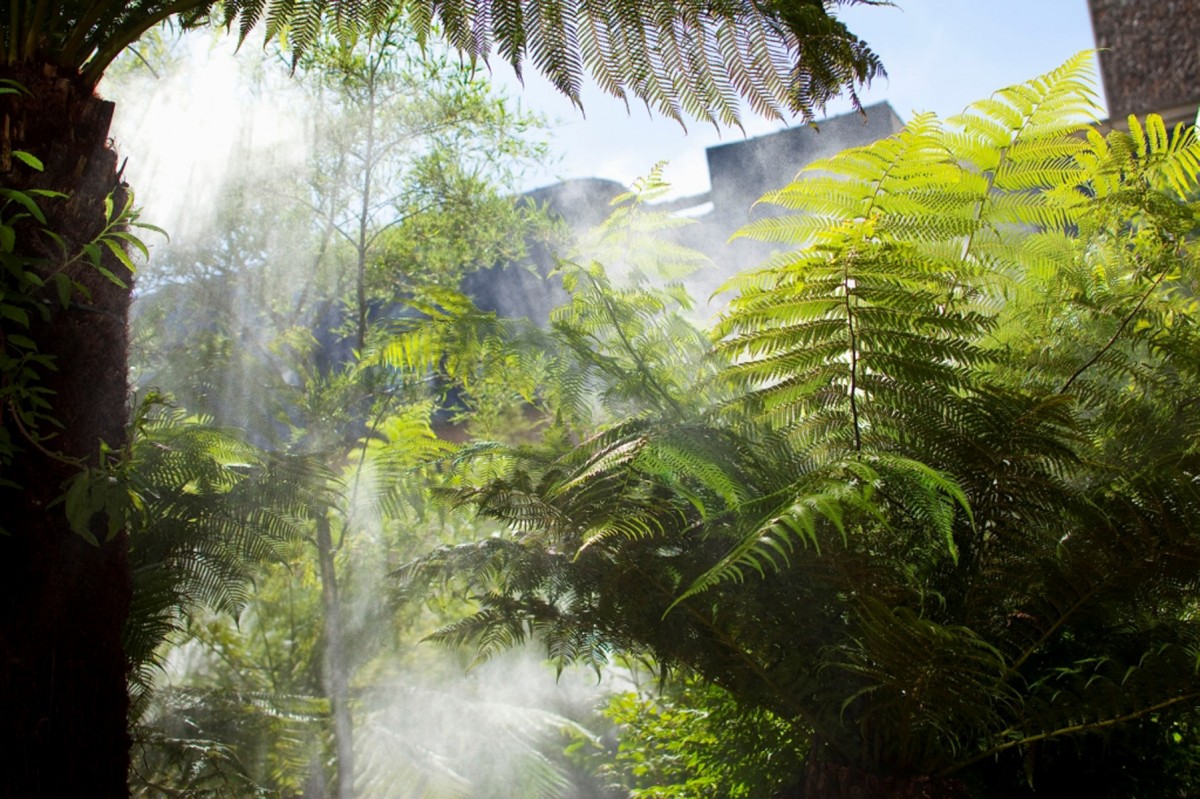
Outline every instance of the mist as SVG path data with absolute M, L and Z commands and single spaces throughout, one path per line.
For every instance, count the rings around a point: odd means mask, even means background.
M 476 435 L 522 441 L 541 424 L 527 411 L 496 415 L 497 404 L 525 401 L 490 377 L 441 401 L 424 386 L 391 384 L 386 391 L 409 399 L 380 400 L 379 388 L 358 386 L 355 370 L 374 337 L 415 323 L 405 301 L 456 284 L 483 310 L 545 328 L 570 295 L 562 288 L 560 258 L 604 265 L 615 286 L 665 293 L 666 307 L 702 325 L 724 307 L 717 290 L 731 274 L 760 262 L 773 248 L 727 240 L 744 224 L 766 212 L 753 202 L 808 161 L 888 133 L 900 124 L 885 106 L 817 129 L 798 129 L 709 149 L 709 190 L 680 199 L 654 171 L 641 184 L 634 238 L 615 229 L 595 234 L 627 187 L 599 178 L 572 180 L 517 194 L 523 169 L 550 156 L 544 144 L 507 142 L 511 164 L 492 158 L 505 118 L 475 117 L 473 132 L 441 136 L 441 110 L 415 101 L 403 65 L 366 73 L 390 100 L 341 88 L 364 78 L 324 80 L 315 66 L 292 71 L 283 55 L 201 31 L 177 39 L 161 38 L 114 70 L 101 89 L 118 104 L 113 138 L 131 156 L 124 171 L 146 219 L 168 231 L 170 240 L 150 239 L 151 258 L 137 278 L 132 366 L 138 393 L 160 388 L 202 423 L 220 426 L 285 459 L 307 459 L 323 470 L 304 520 L 289 518 L 297 537 L 275 543 L 262 575 L 228 613 L 192 615 L 168 652 L 143 722 L 150 753 L 157 741 L 210 740 L 192 771 L 215 779 L 223 751 L 254 755 L 233 770 L 250 785 L 273 785 L 311 795 L 422 797 L 601 796 L 599 782 L 562 754 L 571 740 L 586 741 L 592 760 L 613 744 L 613 723 L 597 711 L 613 695 L 633 688 L 624 669 L 554 671 L 532 643 L 472 666 L 469 648 L 436 649 L 419 641 L 466 609 L 463 599 L 397 600 L 395 568 L 434 549 L 498 532 L 429 504 L 419 464 L 448 452 L 437 436 Z M 469 191 L 492 225 L 457 222 L 454 197 Z M 540 208 L 557 220 L 557 233 L 512 235 Z M 328 763 L 354 763 L 351 770 L 330 783 Z M 146 760 L 164 769 L 172 757 L 151 753 Z M 692 296 L 676 306 L 673 285 Z
M 312 75 L 291 74 L 284 58 L 249 42 L 238 50 L 232 37 L 199 31 L 178 39 L 158 38 L 113 70 L 100 90 L 118 104 L 113 133 L 117 149 L 131 154 L 123 173 L 148 221 L 168 231 L 169 240 L 147 233 L 151 256 L 137 277 L 132 361 L 137 393 L 160 389 L 201 422 L 231 430 L 280 457 L 322 459 L 326 476 L 311 490 L 326 498 L 331 540 L 306 539 L 307 521 L 289 519 L 301 537 L 277 544 L 234 614 L 195 613 L 168 649 L 143 721 L 140 777 L 150 780 L 182 754 L 171 748 L 191 739 L 192 773 L 210 782 L 229 769 L 251 786 L 272 784 L 309 795 L 348 794 L 350 787 L 334 788 L 322 763 L 351 758 L 329 735 L 328 720 L 348 705 L 353 741 L 353 792 L 363 797 L 576 796 L 563 756 L 568 728 L 590 735 L 582 726 L 616 677 L 570 670 L 557 677 L 533 648 L 520 648 L 472 668 L 467 650 L 444 650 L 418 642 L 447 616 L 395 599 L 393 568 L 439 543 L 473 538 L 472 524 L 426 508 L 422 489 L 407 471 L 437 443 L 429 427 L 434 409 L 427 399 L 394 401 L 386 408 L 349 384 L 356 320 L 382 326 L 398 312 L 385 298 L 355 305 L 356 276 L 381 298 L 392 280 L 400 299 L 440 266 L 402 248 L 369 249 L 353 237 L 358 222 L 377 230 L 440 202 L 415 180 L 443 181 L 448 195 L 509 177 L 508 165 L 481 167 L 482 142 L 509 135 L 483 115 L 477 133 L 439 139 L 438 111 L 403 97 L 374 109 L 374 125 L 408 125 L 433 134 L 401 135 L 385 154 L 328 121 L 340 115 L 353 124 L 358 107 Z M 354 217 L 364 162 L 375 170 L 370 216 Z M 460 252 L 467 268 L 507 252 L 492 239 L 479 240 L 480 254 Z M 412 265 L 390 278 L 381 264 L 407 257 Z M 504 144 L 520 160 L 542 152 L 533 146 Z M 448 165 L 430 159 L 443 150 L 464 160 Z M 498 185 L 492 204 L 511 191 Z

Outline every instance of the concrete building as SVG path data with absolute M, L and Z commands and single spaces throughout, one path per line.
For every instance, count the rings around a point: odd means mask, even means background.
M 850 147 L 862 146 L 901 131 L 903 122 L 886 102 L 856 112 L 824 120 L 816 127 L 803 126 L 710 147 L 706 153 L 710 191 L 662 203 L 660 209 L 685 213 L 698 221 L 679 235 L 682 242 L 707 254 L 717 266 L 687 281 L 694 298 L 702 302 L 732 274 L 761 262 L 771 248 L 745 239 L 729 243 L 729 237 L 749 220 L 771 212 L 770 207 L 753 205 L 765 193 L 788 183 L 802 167 Z M 1160 113 L 1169 126 L 1196 121 L 1200 92 L 1200 0 L 1088 0 L 1103 81 L 1113 127 L 1125 127 L 1128 114 Z M 508 266 L 472 274 L 464 286 L 483 308 L 507 315 L 525 316 L 545 325 L 550 309 L 567 298 L 560 284 L 540 279 L 528 268 Z M 577 178 L 530 192 L 533 199 L 546 204 L 573 227 L 582 228 L 598 223 L 608 213 L 608 201 L 625 189 L 614 181 Z M 552 268 L 551 257 L 544 251 L 535 253 L 536 271 L 546 274 Z
M 804 166 L 850 147 L 862 146 L 900 131 L 904 124 L 887 103 L 881 103 L 856 112 L 824 120 L 817 126 L 803 126 L 710 147 L 706 152 L 710 189 L 706 192 L 657 204 L 655 209 L 686 214 L 696 222 L 675 234 L 680 242 L 709 256 L 715 268 L 700 271 L 685 282 L 694 298 L 701 304 L 734 273 L 763 261 L 771 248 L 748 240 L 729 241 L 730 236 L 752 219 L 772 212 L 768 206 L 753 206 L 763 194 L 786 185 Z M 543 279 L 554 267 L 553 256 L 540 245 L 533 246 L 532 265 L 505 265 L 477 272 L 464 279 L 463 288 L 482 309 L 508 316 L 526 317 L 539 324 L 547 324 L 550 310 L 567 299 L 559 281 Z M 568 180 L 532 191 L 526 196 L 546 206 L 576 231 L 599 224 L 610 213 L 610 200 L 627 189 L 622 184 L 604 179 L 589 178 Z

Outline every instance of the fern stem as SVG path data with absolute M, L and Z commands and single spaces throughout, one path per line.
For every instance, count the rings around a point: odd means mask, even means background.
M 597 282 L 595 278 L 589 275 L 589 279 L 592 283 L 620 340 L 637 367 L 640 379 L 644 386 L 658 394 L 668 403 L 677 415 L 683 416 L 683 410 L 676 400 L 659 384 L 642 358 L 637 348 L 633 346 L 620 322 L 608 293 Z
M 1076 379 L 1092 366 L 1108 351 L 1113 347 L 1130 322 L 1135 318 L 1154 291 L 1166 277 L 1168 270 L 1164 269 L 1152 283 L 1133 309 L 1122 321 L 1118 328 L 1101 349 L 1097 352 L 1084 364 L 1077 369 L 1058 391 L 1059 394 L 1065 394 Z
M 959 260 L 965 262 L 970 254 L 975 235 L 981 226 L 983 215 L 983 210 L 994 188 L 994 184 L 1000 170 L 1006 162 L 1009 148 L 1003 148 L 1001 152 L 995 169 L 989 174 L 986 186 L 981 197 L 976 203 L 974 214 L 973 223 L 963 245 Z M 951 301 L 953 297 L 953 291 L 957 286 L 958 275 L 954 275 L 951 289 Z
M 861 453 L 862 447 L 859 413 L 856 396 L 858 356 L 856 336 L 854 324 L 854 311 L 851 299 L 851 290 L 849 272 L 849 266 L 853 258 L 852 254 L 846 261 L 843 271 L 843 287 L 845 294 L 845 301 L 849 339 L 850 361 L 849 401 L 851 410 L 856 452 Z
M 363 437 L 349 500 L 338 542 L 335 548 L 335 552 L 341 549 L 347 532 L 352 528 L 358 503 L 358 498 L 362 475 L 369 452 L 369 444 L 372 439 L 372 434 L 377 431 L 391 407 L 391 394 L 385 394 L 378 411 Z
M 1006 164 L 1011 149 L 1015 146 L 1024 130 L 1028 126 L 1041 103 L 1034 102 L 1022 119 L 1021 125 L 1013 130 L 1008 144 L 1000 150 L 996 166 L 989 174 L 985 188 L 976 205 L 974 217 L 974 223 L 965 241 L 960 260 L 965 261 L 970 253 L 975 234 L 979 228 L 982 221 L 984 208 L 990 198 L 1000 171 Z
M 353 727 L 349 704 L 349 687 L 350 668 L 344 641 L 344 624 L 335 563 L 328 509 L 317 509 L 316 518 L 319 577 L 321 586 L 321 602 L 324 633 L 323 670 L 323 683 L 331 708 L 336 766 L 334 799 L 353 799 Z
M 324 259 L 334 232 L 338 232 L 331 210 L 327 215 L 322 209 L 318 209 L 306 200 L 299 200 L 325 219 L 324 228 L 314 255 L 312 267 L 308 271 L 300 293 L 293 307 L 296 318 L 301 317 L 308 302 L 308 296 L 314 285 L 321 265 Z M 332 185 L 339 185 L 343 174 L 346 160 L 344 154 L 339 153 L 333 175 Z
M 1007 741 L 957 763 L 941 771 L 937 776 L 948 776 L 981 761 L 1013 748 L 1023 746 L 1061 736 L 1092 732 L 1119 725 L 1159 711 L 1182 702 L 1189 702 L 1200 698 L 1200 691 L 1189 692 L 1126 714 L 1094 722 L 1085 722 L 1030 736 Z M 1018 732 L 1010 728 L 998 734 L 1001 736 Z
M 1069 619 L 1105 586 L 1108 581 L 1102 581 L 1093 587 L 1082 596 L 1069 608 L 1029 647 L 1020 656 L 1002 675 L 999 682 L 1004 683 L 1012 676 L 1017 673 L 1027 660 L 1035 653 L 1063 627 Z
M 358 352 L 363 352 L 367 333 L 368 315 L 366 292 L 366 273 L 368 249 L 368 230 L 371 217 L 371 202 L 374 170 L 377 164 L 377 155 L 375 151 L 376 115 L 378 111 L 376 62 L 372 61 L 368 76 L 365 151 L 363 155 L 363 170 L 357 233 L 354 245 L 356 258 L 356 287 L 357 316 L 356 339 Z

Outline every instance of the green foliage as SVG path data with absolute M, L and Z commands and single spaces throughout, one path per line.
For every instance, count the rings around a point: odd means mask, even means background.
M 627 101 L 631 94 L 663 114 L 683 122 L 684 114 L 706 121 L 740 125 L 740 100 L 747 101 L 756 113 L 782 118 L 784 109 L 798 113 L 808 122 L 831 99 L 845 90 L 857 105 L 856 88 L 884 74 L 879 57 L 831 14 L 831 6 L 879 2 L 875 0 L 808 1 L 793 3 L 726 0 L 719 3 L 630 0 L 614 5 L 546 0 L 530 4 L 507 0 L 476 4 L 433 3 L 423 0 L 317 1 L 298 4 L 288 0 L 184 0 L 172 3 L 109 3 L 98 0 L 76 0 L 53 4 L 12 2 L 0 16 L 0 59 L 6 66 L 43 59 L 79 74 L 94 87 L 114 59 L 159 23 L 177 19 L 185 28 L 216 20 L 245 40 L 262 21 L 267 41 L 281 39 L 299 61 L 329 31 L 345 46 L 378 33 L 397 12 L 403 14 L 422 44 L 439 35 L 472 61 L 486 60 L 494 50 L 518 72 L 529 61 L 577 104 L 586 74 L 609 94 Z
M 104 225 L 94 238 L 71 251 L 60 235 L 45 227 L 48 223 L 43 205 L 69 200 L 66 194 L 52 190 L 0 188 L 0 317 L 6 325 L 0 336 L 0 411 L 14 422 L 24 441 L 13 441 L 9 427 L 0 430 L 0 473 L 6 472 L 16 452 L 29 445 L 57 459 L 64 457 L 50 450 L 61 423 L 51 412 L 50 389 L 43 385 L 47 374 L 55 370 L 54 358 L 40 351 L 35 330 L 38 325 L 51 322 L 56 312 L 91 301 L 86 285 L 71 276 L 76 265 L 85 265 L 122 287 L 126 283 L 103 264 L 109 253 L 132 275 L 137 269 L 126 247 L 147 258 L 147 247 L 133 231 L 140 229 L 163 233 L 158 227 L 139 221 L 140 211 L 134 207 L 131 193 L 119 208 L 111 194 L 104 200 Z M 72 485 L 65 499 L 74 530 L 95 543 L 86 521 L 107 502 L 102 489 L 86 470 Z M 31 153 L 17 149 L 10 156 L 32 170 L 41 172 L 44 164 Z M 19 83 L 0 80 L 0 94 L 27 93 Z M 18 488 L 20 483 L 0 476 L 0 486 Z M 54 257 L 34 255 L 47 249 Z M 34 247 L 35 242 L 49 246 Z
M 967 779 L 981 795 L 1019 790 L 1026 774 L 1053 785 L 1073 762 L 1068 747 L 1108 746 L 1105 756 L 1136 770 L 1152 740 L 1189 721 L 1200 698 L 1197 546 L 1197 380 L 1195 192 L 1200 145 L 1192 128 L 1168 132 L 1156 116 L 1102 136 L 1088 125 L 1094 106 L 1082 55 L 1046 76 L 999 92 L 945 122 L 923 115 L 895 137 L 814 164 L 793 183 L 763 199 L 786 210 L 741 232 L 789 247 L 731 284 L 740 292 L 713 330 L 713 369 L 658 358 L 660 341 L 631 335 L 630 320 L 651 318 L 644 310 L 613 314 L 604 300 L 576 310 L 572 329 L 621 346 L 623 361 L 603 360 L 601 391 L 639 385 L 642 405 L 588 438 L 509 454 L 506 471 L 461 495 L 484 515 L 508 524 L 505 535 L 436 552 L 404 570 L 407 577 L 448 581 L 476 600 L 478 611 L 436 636 L 449 643 L 475 642 L 485 654 L 538 635 L 554 661 L 600 665 L 615 651 L 646 652 L 726 690 L 743 710 L 763 709 L 814 732 L 811 761 L 863 773 Z
M 534 124 L 450 59 L 419 60 L 403 27 L 393 20 L 373 52 L 324 39 L 299 67 L 320 114 L 319 147 L 305 170 L 283 177 L 257 173 L 250 163 L 221 210 L 216 235 L 188 247 L 188 241 L 158 253 L 139 306 L 137 349 L 143 384 L 159 383 L 179 394 L 187 409 L 244 429 L 243 437 L 270 451 L 238 443 L 253 466 L 235 487 L 184 495 L 186 519 L 172 537 L 191 532 L 255 576 L 221 603 L 180 590 L 190 576 L 176 571 L 161 574 L 174 662 L 186 664 L 183 673 L 155 674 L 154 690 L 143 697 L 137 731 L 140 764 L 131 776 L 145 793 L 165 784 L 196 794 L 321 791 L 346 797 L 351 779 L 359 796 L 384 795 L 396 784 L 425 784 L 429 796 L 483 795 L 490 773 L 524 795 L 551 797 L 562 791 L 562 769 L 538 751 L 565 720 L 508 706 L 501 711 L 478 700 L 464 703 L 424 681 L 434 659 L 409 650 L 432 624 L 379 586 L 388 569 L 416 555 L 431 542 L 464 537 L 429 493 L 453 447 L 432 432 L 435 415 L 473 428 L 497 429 L 513 418 L 525 420 L 524 400 L 537 401 L 538 367 L 516 369 L 510 333 L 537 336 L 520 325 L 480 313 L 453 286 L 466 271 L 521 251 L 523 234 L 534 226 L 526 212 L 495 187 L 520 165 L 497 152 L 527 158 L 541 151 L 536 141 L 525 142 Z M 456 707 L 460 713 L 495 714 L 487 741 L 473 729 L 429 731 Z M 169 443 L 182 473 L 219 464 L 220 458 L 198 446 Z M 287 536 L 244 516 L 240 498 L 287 523 Z M 278 472 L 280 497 L 256 482 Z M 213 430 L 191 427 L 184 440 L 210 440 Z M 211 507 L 233 530 L 200 514 Z M 172 525 L 172 505 L 152 511 Z M 156 489 L 153 496 L 177 499 L 180 492 Z M 423 708 L 415 725 L 403 708 Z M 481 764 L 494 760 L 505 765 L 486 771 Z M 142 549 L 153 563 L 164 553 Z
M 679 280 L 709 264 L 707 258 L 696 250 L 662 239 L 665 233 L 685 227 L 692 222 L 653 210 L 647 205 L 665 192 L 660 163 L 628 192 L 613 199 L 611 217 L 582 239 L 569 257 L 559 262 L 557 271 L 572 299 L 551 313 L 552 328 L 574 357 L 570 369 L 579 379 L 600 389 L 599 396 L 606 410 L 614 416 L 655 412 L 683 412 L 678 398 L 685 393 L 679 375 L 687 375 L 688 381 L 711 370 L 704 335 L 685 317 L 693 304 Z
M 28 331 L 34 315 L 49 313 L 39 301 L 46 284 L 37 271 L 38 260 L 18 250 L 18 226 L 25 220 L 40 224 L 46 223 L 38 201 L 39 194 L 3 189 L 0 193 L 4 203 L 0 206 L 0 265 L 3 269 L 3 281 L 0 285 L 0 317 L 6 320 L 0 355 L 0 407 L 28 431 L 54 425 L 47 397 L 48 389 L 41 385 L 44 373 L 53 369 L 53 358 L 39 352 L 36 341 L 16 329 Z M 13 441 L 7 426 L 0 431 L 0 465 L 7 467 L 20 444 Z M 70 302 L 74 288 L 64 275 L 55 285 L 59 292 L 59 302 L 64 305 Z M 42 166 L 32 155 L 18 150 L 13 155 L 35 170 Z M 14 489 L 20 484 L 0 477 L 0 485 Z M 33 438 L 35 434 L 29 431 L 26 436 Z
M 317 593 L 310 589 L 315 578 L 312 569 L 294 569 L 290 563 L 274 565 L 261 574 L 239 622 L 209 613 L 193 613 L 187 627 L 186 645 L 172 656 L 188 658 L 199 678 L 157 679 L 154 691 L 141 702 L 139 722 L 134 728 L 135 747 L 131 780 L 135 795 L 154 796 L 163 784 L 193 796 L 235 796 L 300 791 L 309 780 L 323 786 L 328 782 L 322 766 L 333 754 L 329 733 L 330 702 L 321 695 L 318 626 L 298 622 L 319 612 Z M 259 628 L 258 620 L 272 614 L 284 624 Z
M 507 189 L 527 164 L 545 160 L 545 144 L 540 140 L 542 120 L 513 108 L 510 99 L 492 90 L 471 68 L 442 51 L 418 50 L 415 36 L 398 11 L 381 20 L 377 33 L 367 41 L 344 43 L 323 35 L 298 65 L 321 119 L 311 172 L 301 196 L 354 261 L 353 318 L 346 323 L 356 350 L 365 347 L 368 326 L 378 321 L 380 309 L 428 284 L 456 285 L 463 272 L 522 257 L 526 235 L 540 220 L 534 208 L 513 198 Z
M 692 302 L 678 282 L 657 288 L 652 280 L 678 280 L 708 263 L 696 250 L 663 241 L 653 233 L 677 228 L 687 223 L 652 210 L 646 204 L 663 193 L 659 167 L 653 174 L 615 201 L 613 218 L 579 242 L 574 252 L 559 262 L 555 272 L 573 298 L 551 314 L 552 335 L 517 320 L 505 320 L 476 310 L 468 299 L 457 292 L 433 287 L 423 288 L 410 302 L 421 316 L 393 321 L 363 363 L 411 370 L 434 371 L 450 385 L 462 386 L 462 419 L 471 418 L 474 432 L 486 437 L 507 428 L 511 434 L 522 427 L 509 416 L 495 417 L 495 410 L 525 403 L 548 419 L 546 435 L 563 439 L 593 429 L 596 416 L 682 408 L 676 399 L 681 387 L 676 379 L 669 385 L 655 383 L 674 369 L 711 372 L 704 336 L 686 317 Z
M 611 696 L 601 711 L 605 719 L 617 726 L 618 745 L 615 754 L 581 733 L 568 745 L 568 752 L 597 773 L 610 789 L 619 788 L 623 795 L 648 799 L 732 799 L 773 795 L 801 770 L 807 734 L 793 729 L 787 722 L 766 711 L 742 708 L 727 692 L 696 679 L 678 677 L 656 692 L 629 691 Z
M 136 705 L 151 688 L 155 669 L 161 667 L 162 646 L 187 627 L 193 615 L 207 611 L 237 615 L 246 604 L 253 579 L 266 563 L 278 563 L 307 532 L 306 517 L 311 506 L 327 499 L 320 494 L 334 478 L 319 461 L 309 458 L 283 458 L 258 450 L 230 432 L 219 430 L 161 404 L 160 398 L 150 394 L 134 416 L 127 461 L 121 467 L 122 480 L 112 482 L 125 491 L 123 512 L 119 516 L 109 510 L 109 523 L 127 528 L 130 539 L 129 555 L 134 584 L 134 602 L 126 623 L 124 645 L 132 667 L 131 689 Z

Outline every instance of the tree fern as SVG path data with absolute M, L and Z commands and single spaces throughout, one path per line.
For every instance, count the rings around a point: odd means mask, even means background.
M 436 31 L 468 58 L 486 61 L 494 49 L 520 73 L 525 62 L 531 62 L 578 105 L 585 75 L 592 76 L 603 90 L 621 99 L 632 93 L 658 112 L 683 122 L 684 116 L 738 126 L 743 99 L 757 113 L 780 118 L 785 110 L 797 112 L 807 121 L 844 90 L 859 107 L 855 89 L 884 73 L 878 57 L 832 15 L 830 6 L 871 0 L 782 4 L 729 0 L 720 3 L 631 0 L 615 4 L 584 0 L 453 2 L 374 0 L 236 0 L 217 5 L 211 0 L 114 4 L 82 1 L 50 5 L 15 5 L 0 24 L 1 54 L 8 65 L 41 57 L 78 71 L 94 86 L 114 59 L 151 27 L 174 17 L 194 26 L 213 14 L 244 41 L 262 21 L 268 38 L 285 37 L 296 58 L 313 45 L 321 31 L 333 30 L 344 44 L 378 31 L 396 9 L 405 13 L 423 45 Z
M 592 356 L 597 384 L 641 388 L 638 411 L 576 442 L 510 452 L 502 477 L 471 486 L 459 496 L 509 529 L 494 540 L 435 552 L 405 575 L 443 581 L 477 598 L 479 613 L 449 631 L 447 641 L 500 645 L 539 636 L 559 660 L 595 658 L 596 651 L 627 649 L 693 670 L 751 707 L 766 708 L 814 731 L 809 773 L 888 775 L 962 793 L 955 775 L 1001 794 L 1070 766 L 1069 750 L 1095 754 L 1106 739 L 1131 770 L 1149 736 L 1193 718 L 1200 698 L 1194 594 L 1200 582 L 1197 554 L 1197 379 L 1195 211 L 1179 193 L 1195 187 L 1198 164 L 1194 132 L 1168 133 L 1155 117 L 1104 137 L 1084 124 L 1093 99 L 1079 56 L 1045 77 L 1000 92 L 945 123 L 923 115 L 897 137 L 824 160 L 766 199 L 789 211 L 742 231 L 790 248 L 730 284 L 740 292 L 714 330 L 709 368 L 680 371 L 655 356 L 656 339 L 619 334 L 632 321 L 588 296 L 573 310 L 571 329 L 619 346 Z M 1035 746 L 1046 762 L 1021 761 Z M 604 285 L 610 303 L 627 299 Z
M 130 556 L 135 598 L 125 628 L 125 651 L 132 665 L 132 687 L 135 699 L 141 699 L 150 686 L 154 669 L 159 666 L 159 648 L 201 608 L 236 614 L 246 603 L 248 586 L 261 564 L 282 558 L 282 549 L 303 535 L 313 476 L 324 469 L 313 461 L 279 461 L 226 432 L 186 420 L 180 411 L 164 411 L 149 404 L 138 416 L 128 465 Z

